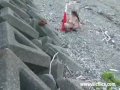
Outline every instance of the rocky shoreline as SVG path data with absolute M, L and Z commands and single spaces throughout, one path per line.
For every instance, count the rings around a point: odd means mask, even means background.
M 81 21 L 85 23 L 82 27 L 82 29 L 77 32 L 63 33 L 60 32 L 61 21 L 64 11 L 65 1 L 63 0 L 61 2 L 58 0 L 54 1 L 50 0 L 49 1 L 45 0 L 2 0 L 0 2 L 0 22 L 1 20 L 0 27 L 0 90 L 96 90 L 92 87 L 81 87 L 79 83 L 86 83 L 98 82 L 102 80 L 101 75 L 104 71 L 109 71 L 114 69 L 119 71 L 118 72 L 114 71 L 115 75 L 116 73 L 119 79 L 119 73 L 120 67 L 119 65 L 120 61 L 120 47 L 119 42 L 120 40 L 119 35 L 120 35 L 119 28 L 120 30 L 119 23 L 119 4 L 115 3 L 116 7 L 111 4 L 112 0 L 108 1 L 98 0 L 81 0 L 77 7 L 78 9 Z M 38 22 L 44 18 L 47 19 L 48 23 L 46 26 L 39 26 Z
M 1 0 L 0 3 L 0 90 L 79 90 L 83 90 L 81 86 L 79 86 L 78 80 L 67 78 L 64 77 L 74 72 L 75 73 L 80 71 L 80 68 L 78 64 L 69 58 L 69 57 L 65 50 L 64 51 L 65 44 L 55 31 L 53 31 L 51 26 L 48 24 L 44 26 L 41 26 L 37 23 L 44 19 L 43 17 L 36 12 L 36 7 L 33 2 L 32 0 L 21 0 L 17 1 L 15 0 L 11 0 L 5 1 L 7 0 Z M 77 84 L 74 83 L 76 82 Z
M 119 70 L 120 68 L 118 63 L 120 62 L 119 57 L 120 54 L 119 49 L 119 39 L 120 41 L 119 34 L 119 25 L 118 27 L 120 17 L 119 16 L 120 14 L 118 0 L 113 1 L 113 0 L 108 1 L 98 0 L 82 0 L 78 3 L 76 7 L 80 17 L 81 21 L 85 23 L 85 25 L 83 25 L 81 30 L 77 32 L 72 32 L 65 34 L 60 32 L 55 29 L 57 29 L 59 30 L 61 26 L 60 25 L 61 21 L 63 16 L 62 16 L 64 11 L 65 1 L 63 0 L 60 2 L 57 0 L 55 2 L 51 0 L 51 1 L 46 2 L 46 0 L 40 1 L 38 0 L 34 2 L 37 7 L 38 8 L 42 8 L 43 12 L 39 12 L 48 19 L 50 23 L 53 27 L 55 31 L 56 32 L 57 32 L 60 38 L 62 38 L 64 42 L 68 44 L 66 51 L 72 59 L 78 63 L 79 63 L 80 67 L 83 68 L 81 72 L 80 71 L 81 75 L 86 76 L 90 79 L 91 77 L 91 80 L 101 80 L 101 74 L 105 71 L 109 71 L 109 69 L 115 69 Z M 44 7 L 41 6 L 44 4 Z M 111 4 L 114 3 L 114 5 Z M 116 6 L 116 7 L 114 6 L 115 4 Z M 78 1 L 80 0 L 76 0 Z M 52 16 L 51 14 L 52 12 Z

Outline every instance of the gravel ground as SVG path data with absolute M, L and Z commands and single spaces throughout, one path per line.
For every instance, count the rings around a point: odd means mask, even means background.
M 112 69 L 120 70 L 120 64 L 119 66 L 120 60 L 120 13 L 120 5 L 116 2 L 120 2 L 119 0 L 81 0 L 81 2 L 74 6 L 77 7 L 77 12 L 78 10 L 81 21 L 85 23 L 85 25 L 82 25 L 82 29 L 77 32 L 62 33 L 59 31 L 61 24 L 61 22 L 63 15 L 64 10 L 65 2 L 64 0 L 34 0 L 34 2 L 37 7 L 37 12 L 49 21 L 49 25 L 50 23 L 54 29 L 54 31 L 58 33 L 59 37 L 61 37 L 64 41 L 64 42 L 68 43 L 67 53 L 68 52 L 70 57 L 75 61 L 80 64 L 80 65 L 83 69 L 81 70 L 80 75 L 90 80 L 101 80 L 101 74 L 105 71 Z M 119 71 L 116 73 L 120 73 Z

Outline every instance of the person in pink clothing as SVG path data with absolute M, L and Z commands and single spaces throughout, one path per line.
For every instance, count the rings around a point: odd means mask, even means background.
M 65 23 L 64 24 L 67 31 L 76 31 L 76 29 L 80 29 L 80 20 L 78 15 L 76 11 L 72 11 L 71 14 L 72 15 L 67 15 L 67 22 Z

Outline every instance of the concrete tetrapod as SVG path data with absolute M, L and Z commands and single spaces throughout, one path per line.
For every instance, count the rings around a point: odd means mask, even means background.
M 36 18 L 34 19 L 32 24 L 34 28 L 38 31 L 41 37 L 45 36 L 49 36 L 53 41 L 56 45 L 63 46 L 63 42 L 62 41 L 57 35 L 50 25 L 43 26 L 39 26 L 38 23 L 39 21 L 43 19 L 42 17 L 36 14 L 33 10 L 30 9 L 27 11 L 29 15 L 33 18 Z
M 7 21 L 13 26 L 16 28 L 26 36 L 30 39 L 38 38 L 39 37 L 39 33 L 28 24 L 24 21 L 22 20 L 20 20 L 22 19 L 15 16 L 17 14 L 9 8 L 7 7 L 8 8 L 4 8 L 0 10 L 0 18 L 1 18 Z
M 45 51 L 48 55 L 52 56 L 56 53 L 59 52 L 58 57 L 61 61 L 62 62 L 68 66 L 71 70 L 75 72 L 80 71 L 83 69 L 79 66 L 81 65 L 79 65 L 70 58 L 66 53 L 62 51 L 60 46 L 58 46 L 48 43 L 47 42 L 44 46 L 44 48 L 47 47 L 46 51 Z
M 1 49 L 0 52 L 0 90 L 52 90 L 40 79 L 20 60 L 10 49 L 6 48 L 5 49 Z
M 79 66 L 81 65 L 79 65 L 71 59 L 70 58 L 65 52 L 65 51 L 62 47 L 54 45 L 50 43 L 45 43 L 42 48 L 49 56 L 53 57 L 54 54 L 58 52 L 59 52 L 58 57 L 61 61 L 62 62 L 68 66 L 71 70 L 75 72 L 80 71 L 83 69 Z M 39 47 L 40 44 L 38 39 L 38 42 L 33 42 Z
M 47 36 L 43 36 L 45 37 L 42 37 L 38 39 L 34 39 L 31 41 L 39 47 L 39 48 L 43 49 L 43 47 L 45 44 L 46 43 L 52 43 L 53 45 L 53 40 L 49 37 Z
M 55 79 L 56 80 L 62 78 L 63 78 L 64 66 L 60 61 L 57 61 L 52 64 L 51 72 L 53 76 Z
M 38 65 L 45 67 L 49 67 L 50 61 L 50 56 L 49 56 L 43 51 L 29 40 L 23 35 L 18 31 L 11 26 L 6 22 L 4 22 L 0 24 L 0 48 L 10 48 L 19 58 L 25 62 L 33 64 Z
M 9 7 L 10 8 L 22 18 L 25 19 L 30 17 L 27 13 L 19 8 L 10 2 L 12 2 L 12 0 L 0 0 L 0 6 L 4 8 L 5 7 Z

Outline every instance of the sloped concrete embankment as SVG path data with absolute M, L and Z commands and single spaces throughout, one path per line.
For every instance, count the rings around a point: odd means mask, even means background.
M 34 12 L 35 6 L 32 2 L 32 0 L 0 0 L 0 90 L 84 90 L 78 85 L 76 85 L 72 79 L 64 79 L 66 73 L 70 73 L 68 74 L 79 72 L 81 69 L 79 65 L 71 60 L 65 52 L 64 47 L 66 46 L 62 41 L 52 29 L 49 25 L 42 27 L 39 26 L 38 23 L 43 18 Z M 57 52 L 58 52 L 58 54 L 55 59 L 51 66 L 51 73 L 49 73 L 50 65 L 52 59 Z M 69 87 L 71 88 L 66 88 Z

